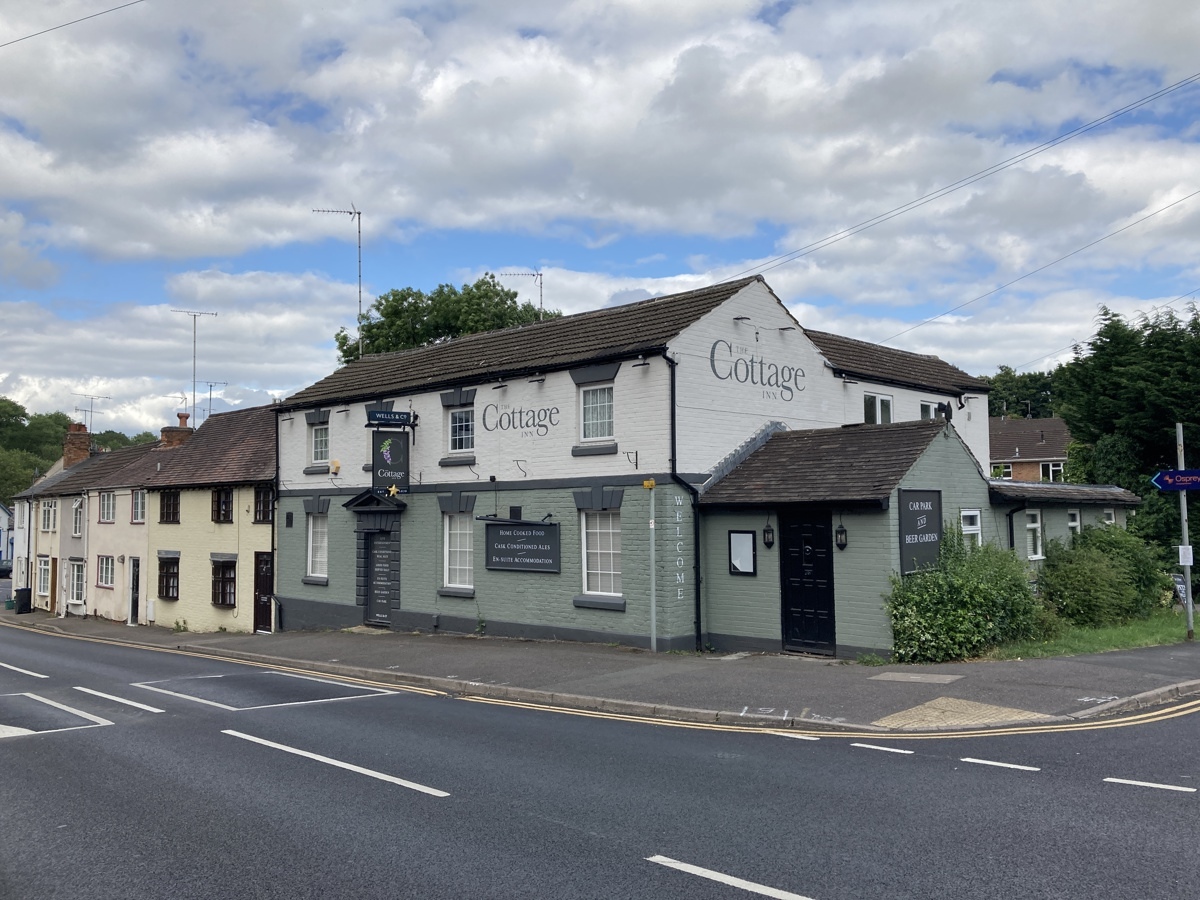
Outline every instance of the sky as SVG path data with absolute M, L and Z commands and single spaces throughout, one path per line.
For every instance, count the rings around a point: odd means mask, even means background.
M 96 430 L 156 431 L 192 404 L 194 358 L 199 414 L 271 402 L 318 380 L 336 369 L 335 331 L 354 328 L 359 303 L 357 224 L 361 221 L 363 307 L 388 289 L 470 283 L 487 271 L 537 304 L 539 272 L 544 306 L 569 314 L 761 273 L 803 326 L 938 356 L 974 375 L 1050 369 L 1092 336 L 1101 304 L 1130 318 L 1164 307 L 1185 315 L 1200 284 L 1200 80 L 974 181 L 971 177 L 1199 74 L 1200 4 L 1170 0 L 1096 0 L 1088 4 L 922 0 L 434 0 L 348 0 L 332 5 L 303 0 L 142 0 L 108 13 L 120 0 L 8 0 L 0 8 L 0 390 L 32 412 L 64 411 Z M 808 253 L 788 255 L 966 179 L 970 183 Z

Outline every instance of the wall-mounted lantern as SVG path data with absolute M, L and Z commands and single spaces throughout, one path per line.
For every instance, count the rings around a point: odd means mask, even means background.
M 848 533 L 844 525 L 839 523 L 839 524 L 835 530 L 835 545 L 840 550 L 845 550 L 848 543 Z
M 775 541 L 775 530 L 769 522 L 764 527 L 762 535 L 764 548 L 772 548 Z

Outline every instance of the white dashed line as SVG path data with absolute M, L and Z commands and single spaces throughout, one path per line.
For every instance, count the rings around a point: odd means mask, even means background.
M 1034 767 L 995 761 L 972 758 L 960 758 L 961 762 L 1025 771 L 1037 772 L 1042 770 L 1038 767 Z
M 1 667 L 36 678 L 40 678 L 44 679 L 50 677 L 47 675 L 41 674 L 7 664 L 0 663 L 0 667 Z
M 1140 781 L 1115 778 L 1104 778 L 1104 782 L 1159 789 L 1180 792 L 1195 793 L 1197 788 Z
M 232 730 L 224 730 L 222 733 L 271 748 L 363 775 L 394 784 L 439 798 L 450 797 L 449 793 L 413 782 L 337 760 Z
M 163 713 L 164 710 L 134 701 L 126 699 L 80 686 L 75 686 L 74 689 L 85 693 L 154 713 Z
M 801 895 L 766 886 L 675 860 L 664 856 L 656 855 L 645 859 L 651 862 L 757 894 L 781 900 L 812 900 Z
M 861 743 L 852 743 L 851 746 L 859 748 L 876 750 L 881 751 L 899 754 L 910 755 L 916 752 L 911 750 L 887 747 Z
M 819 737 L 800 734 L 792 734 L 784 733 L 779 736 L 797 740 L 812 741 L 820 741 Z

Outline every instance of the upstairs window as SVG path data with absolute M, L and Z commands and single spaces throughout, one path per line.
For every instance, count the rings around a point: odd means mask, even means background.
M 104 523 L 111 523 L 115 521 L 115 494 L 112 492 L 101 492 L 99 496 L 99 522 Z
M 474 450 L 474 408 L 453 409 L 449 413 L 449 453 L 462 452 Z
M 581 438 L 585 441 L 591 440 L 610 439 L 614 436 L 614 412 L 613 386 L 585 387 L 580 392 L 581 410 Z
M 864 424 L 890 424 L 892 420 L 892 398 L 888 396 L 871 394 L 864 394 Z
M 1061 482 L 1064 480 L 1063 476 L 1064 464 L 1061 462 L 1043 462 L 1040 464 L 1041 474 L 1041 480 L 1044 482 Z
M 77 537 L 82 536 L 84 528 L 84 504 L 82 499 L 74 499 L 72 506 L 72 536 Z
M 233 488 L 219 488 L 212 491 L 212 521 L 218 523 L 233 523 Z
M 53 532 L 57 530 L 57 500 L 45 500 L 41 502 L 41 531 L 46 532 Z
M 273 523 L 274 497 L 274 487 L 270 485 L 258 485 L 255 489 L 254 523 Z
M 932 420 L 934 417 L 934 406 L 930 403 L 920 403 L 920 420 L 925 421 Z
M 145 523 L 146 501 L 146 492 L 143 490 L 134 490 L 131 495 L 131 523 Z
M 310 446 L 311 462 L 315 465 L 328 464 L 330 459 L 329 446 L 329 424 L 315 424 L 310 427 Z
M 160 523 L 174 523 L 176 524 L 180 522 L 180 493 L 176 490 L 170 491 L 163 491 L 159 494 L 160 514 Z

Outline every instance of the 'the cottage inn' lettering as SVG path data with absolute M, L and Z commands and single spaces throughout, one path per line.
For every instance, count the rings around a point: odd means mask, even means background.
M 558 406 L 528 409 L 522 407 L 512 408 L 491 403 L 484 407 L 482 419 L 483 429 L 489 432 L 498 430 L 505 431 L 520 431 L 523 437 L 538 436 L 546 436 L 550 427 L 558 427 L 560 411 Z
M 734 345 L 722 339 L 718 339 L 711 345 L 709 357 L 711 371 L 718 380 L 733 380 L 739 383 L 763 386 L 763 396 L 769 399 L 792 400 L 795 393 L 804 391 L 805 372 L 802 368 L 770 362 L 747 348 Z

